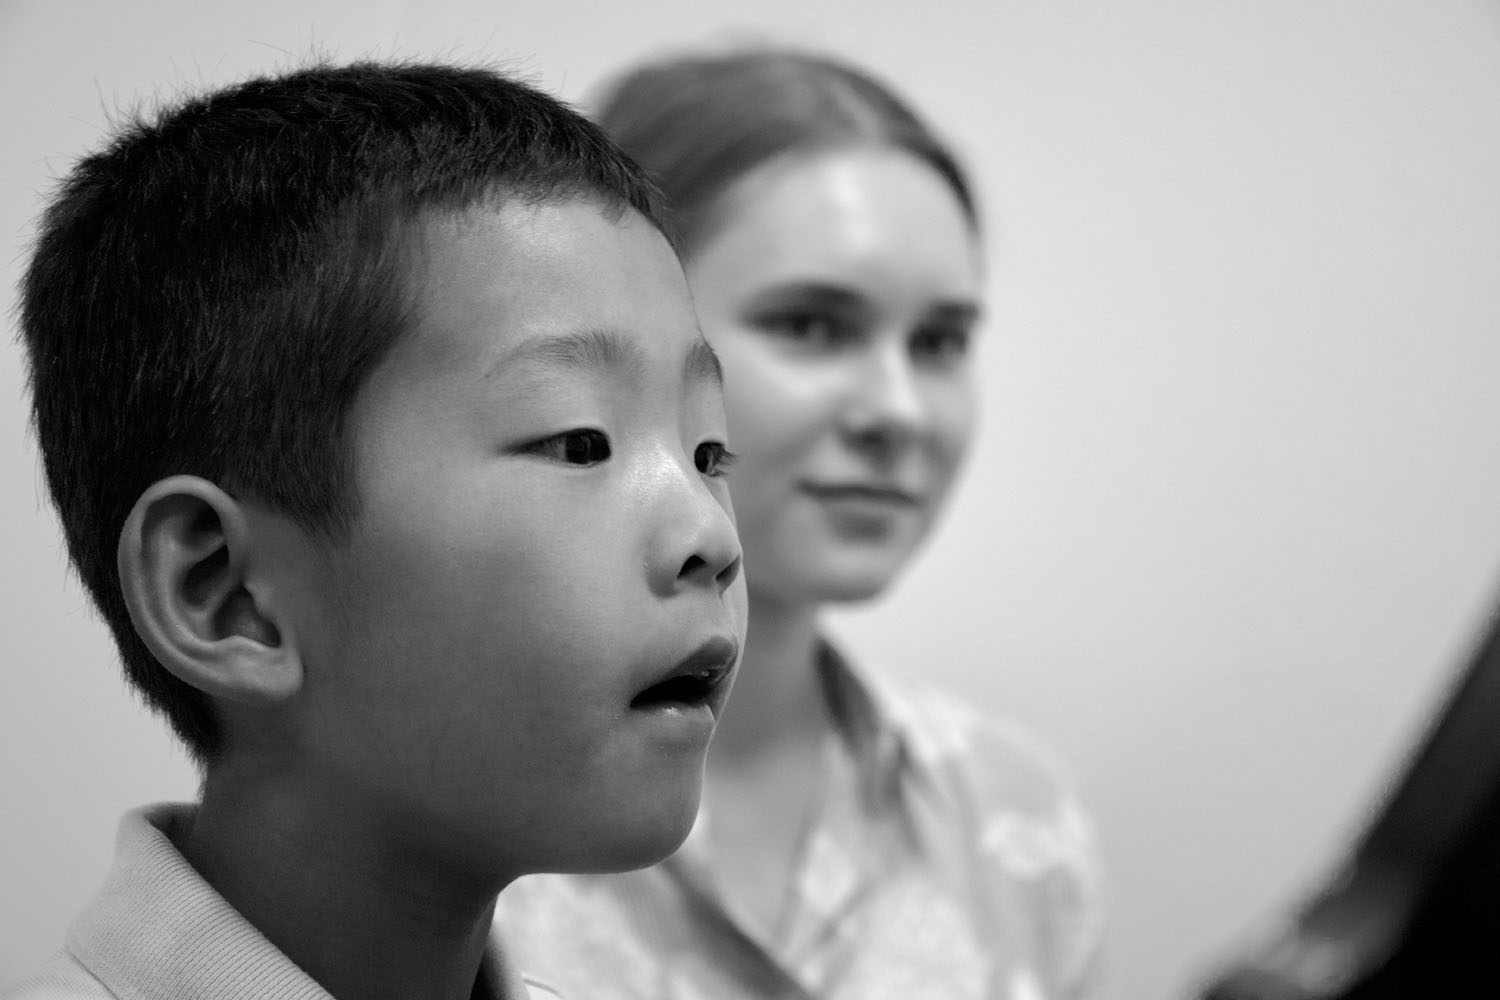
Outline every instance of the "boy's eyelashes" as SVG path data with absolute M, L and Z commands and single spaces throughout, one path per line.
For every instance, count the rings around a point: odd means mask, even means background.
M 526 445 L 521 449 L 524 453 L 531 454 L 572 465 L 591 466 L 607 460 L 612 452 L 608 437 L 603 431 L 588 428 L 570 430 L 542 438 Z
M 606 461 L 612 454 L 611 442 L 605 432 L 591 428 L 578 428 L 545 437 L 524 445 L 520 450 L 525 453 L 571 465 L 592 466 Z M 707 441 L 697 445 L 694 451 L 694 464 L 700 474 L 715 478 L 723 476 L 737 457 L 721 442 Z

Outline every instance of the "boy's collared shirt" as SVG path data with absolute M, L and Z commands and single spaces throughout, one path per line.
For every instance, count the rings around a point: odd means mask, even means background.
M 855 669 L 825 646 L 821 665 L 825 696 L 839 732 L 824 748 L 819 803 L 805 823 L 779 925 L 767 930 L 746 919 L 721 889 L 714 872 L 731 861 L 715 857 L 704 812 L 680 852 L 657 867 L 620 876 L 532 876 L 508 887 L 497 911 L 497 931 L 517 961 L 573 994 L 596 1000 L 1037 1000 L 1082 996 L 1101 943 L 1103 904 L 1097 852 L 1089 822 L 1042 752 L 1025 733 L 995 725 L 937 691 L 899 689 Z
M 333 1000 L 327 992 L 261 934 L 199 875 L 172 843 L 166 831 L 191 818 L 194 805 L 162 804 L 132 811 L 123 818 L 117 834 L 115 863 L 101 891 L 68 931 L 65 947 L 35 974 L 3 991 L 3 1000 L 95 1000 L 171 1000 L 193 998 L 220 1000 Z M 505 987 L 505 996 L 543 1000 L 558 996 L 549 989 L 508 971 L 493 947 L 486 954 L 486 976 Z

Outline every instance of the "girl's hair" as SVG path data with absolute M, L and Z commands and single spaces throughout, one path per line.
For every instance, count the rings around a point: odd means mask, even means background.
M 905 151 L 934 168 L 952 190 L 973 230 L 978 230 L 978 213 L 969 180 L 951 150 L 900 96 L 868 73 L 826 55 L 776 48 L 662 59 L 626 71 L 595 100 L 595 119 L 625 151 L 651 173 L 666 196 L 668 214 L 682 249 L 690 254 L 717 223 L 716 202 L 731 184 L 755 168 L 778 157 L 860 146 L 888 147 Z

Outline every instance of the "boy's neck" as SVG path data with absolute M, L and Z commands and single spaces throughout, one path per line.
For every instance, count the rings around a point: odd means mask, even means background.
M 441 871 L 371 840 L 369 820 L 340 809 L 342 796 L 327 789 L 297 788 L 295 782 L 269 783 L 245 779 L 245 772 L 226 763 L 215 766 L 204 782 L 202 800 L 192 825 L 177 836 L 177 847 L 210 885 L 281 951 L 338 1000 L 380 1000 L 418 996 L 450 1000 L 465 1000 L 487 993 L 475 988 L 484 960 L 497 886 L 486 889 L 480 876 L 465 880 L 459 871 Z M 495 984 L 496 1000 L 510 1000 L 502 984 Z

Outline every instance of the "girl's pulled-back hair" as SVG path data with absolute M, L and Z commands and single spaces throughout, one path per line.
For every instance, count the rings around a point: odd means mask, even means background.
M 892 147 L 909 153 L 934 168 L 952 190 L 972 228 L 978 230 L 978 212 L 968 178 L 949 148 L 903 99 L 870 74 L 828 56 L 779 48 L 758 48 L 727 53 L 663 59 L 634 68 L 615 80 L 599 97 L 594 117 L 623 149 L 650 172 L 665 195 L 674 229 L 684 251 L 691 253 L 717 224 L 717 200 L 732 184 L 758 166 L 785 155 L 808 154 L 856 146 Z

